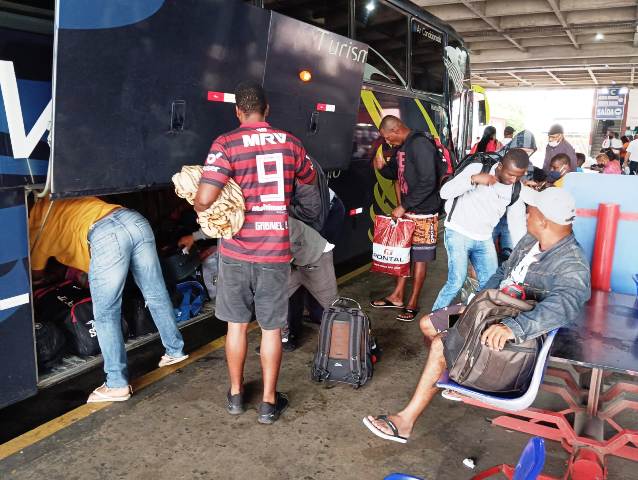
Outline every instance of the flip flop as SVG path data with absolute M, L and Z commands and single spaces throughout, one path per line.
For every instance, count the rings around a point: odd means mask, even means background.
M 405 305 L 397 305 L 390 301 L 386 298 L 381 298 L 383 299 L 374 300 L 370 302 L 370 305 L 374 308 L 392 308 L 403 309 Z M 376 302 L 384 302 L 380 304 Z
M 375 416 L 375 420 L 380 420 L 386 423 L 387 426 L 392 430 L 393 434 L 390 435 L 382 431 L 378 428 L 369 420 L 367 416 L 363 418 L 363 424 L 375 435 L 383 439 L 392 441 L 404 444 L 408 442 L 408 438 L 400 436 L 398 432 L 398 429 L 394 423 L 385 415 L 380 415 L 376 417 Z
M 129 384 L 128 389 L 126 394 L 119 396 L 112 396 L 101 392 L 100 388 L 107 386 L 104 383 L 103 385 L 95 389 L 91 394 L 87 400 L 87 403 L 115 402 L 120 402 L 128 400 L 131 396 L 132 392 L 132 388 Z
M 396 317 L 397 321 L 407 322 L 411 322 L 415 319 L 419 312 L 419 309 L 415 309 L 407 308 L 403 307 L 403 312 Z

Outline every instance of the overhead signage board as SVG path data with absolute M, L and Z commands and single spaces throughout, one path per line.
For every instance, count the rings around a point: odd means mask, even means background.
M 615 87 L 611 88 L 597 90 L 596 103 L 596 111 L 595 118 L 598 120 L 622 120 L 624 116 L 624 112 L 626 103 L 627 92 L 627 88 L 622 87 Z

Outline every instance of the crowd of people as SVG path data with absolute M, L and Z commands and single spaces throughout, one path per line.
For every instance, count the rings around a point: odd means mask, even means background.
M 430 347 L 423 375 L 409 404 L 397 414 L 365 417 L 364 424 L 379 437 L 404 443 L 436 391 L 434 384 L 445 367 L 441 331 L 446 328 L 436 315 L 455 308 L 454 302 L 469 272 L 477 278 L 479 290 L 517 286 L 533 293 L 539 304 L 531 311 L 488 328 L 482 339 L 490 348 L 501 350 L 507 341 L 520 343 L 571 322 L 589 296 L 589 265 L 571 230 L 575 215 L 574 199 L 561 185 L 565 175 L 582 167 L 584 161 L 568 143 L 559 124 L 551 127 L 543 169 L 534 168 L 528 157 L 537 150 L 532 133 L 506 128 L 503 141 L 497 141 L 495 128 L 489 126 L 472 150 L 472 154 L 497 153 L 494 163 L 470 162 L 448 177 L 433 139 L 408 127 L 399 117 L 388 115 L 382 119 L 379 131 L 384 142 L 394 147 L 391 157 L 384 156 L 381 147 L 372 167 L 397 183 L 398 203 L 390 215 L 415 222 L 411 253 L 413 286 L 406 299 L 408 278 L 397 278 L 393 292 L 370 303 L 373 308 L 398 309 L 397 321 L 418 321 Z M 288 397 L 276 389 L 284 347 L 292 345 L 299 308 L 290 301 L 304 287 L 322 311 L 338 296 L 332 255 L 344 208 L 331 191 L 324 223 L 318 226 L 311 220 L 321 214 L 320 167 L 309 157 L 299 139 L 266 123 L 269 107 L 263 88 L 255 83 L 241 83 L 235 91 L 238 128 L 216 137 L 205 161 L 193 205 L 196 212 L 208 212 L 231 180 L 243 191 L 245 221 L 236 233 L 219 241 L 220 257 L 215 316 L 228 324 L 226 355 L 230 383 L 225 408 L 232 416 L 244 413 L 244 367 L 247 356 L 247 326 L 255 317 L 262 331 L 259 353 L 263 377 L 263 393 L 257 421 L 271 425 L 288 406 Z M 82 199 L 36 202 L 30 214 L 34 284 L 38 282 L 50 257 L 88 273 L 98 339 L 103 355 L 106 381 L 90 395 L 88 402 L 126 401 L 131 396 L 124 341 L 120 325 L 123 286 L 129 270 L 143 293 L 166 350 L 159 367 L 183 362 L 187 357 L 159 264 L 153 232 L 147 220 L 138 212 L 91 197 Z M 430 314 L 419 316 L 419 302 L 429 263 L 436 259 L 439 219 L 444 215 L 444 242 L 448 260 L 448 279 L 437 296 Z M 638 142 L 619 147 L 617 143 L 609 143 L 631 163 L 634 150 L 638 160 Z M 187 248 L 207 237 L 201 230 L 180 239 L 178 245 Z

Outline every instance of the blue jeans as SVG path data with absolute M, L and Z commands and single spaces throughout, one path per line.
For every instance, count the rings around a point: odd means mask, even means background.
M 468 267 L 468 259 L 472 264 L 477 274 L 479 285 L 479 290 L 483 289 L 487 282 L 497 270 L 498 264 L 494 243 L 492 239 L 481 241 L 474 240 L 446 227 L 444 237 L 444 241 L 448 258 L 448 278 L 446 283 L 440 291 L 432 308 L 433 311 L 449 306 L 461 289 L 466 278 Z
M 495 243 L 498 239 L 500 250 L 498 256 L 498 261 L 499 265 L 508 258 L 514 248 L 512 240 L 508 227 L 507 216 L 505 213 L 493 231 L 493 239 Z
M 121 309 L 123 288 L 130 268 L 136 283 L 143 294 L 158 330 L 167 354 L 173 356 L 182 356 L 184 343 L 177 327 L 173 307 L 165 285 L 157 253 L 153 232 L 147 220 L 140 214 L 132 210 L 118 209 L 95 223 L 90 230 L 88 236 L 91 253 L 89 277 L 95 323 L 99 344 L 103 355 L 107 386 L 111 388 L 120 388 L 128 385 L 127 357 L 121 326 Z

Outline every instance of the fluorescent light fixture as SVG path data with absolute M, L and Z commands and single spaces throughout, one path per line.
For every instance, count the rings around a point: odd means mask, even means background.
M 376 7 L 375 2 L 371 0 L 371 1 L 368 2 L 365 7 L 368 12 L 372 12 Z
M 603 40 L 605 37 L 603 33 L 599 32 L 595 35 L 595 40 L 598 41 Z
M 616 84 L 616 81 L 615 80 L 611 80 L 611 84 L 614 85 Z

